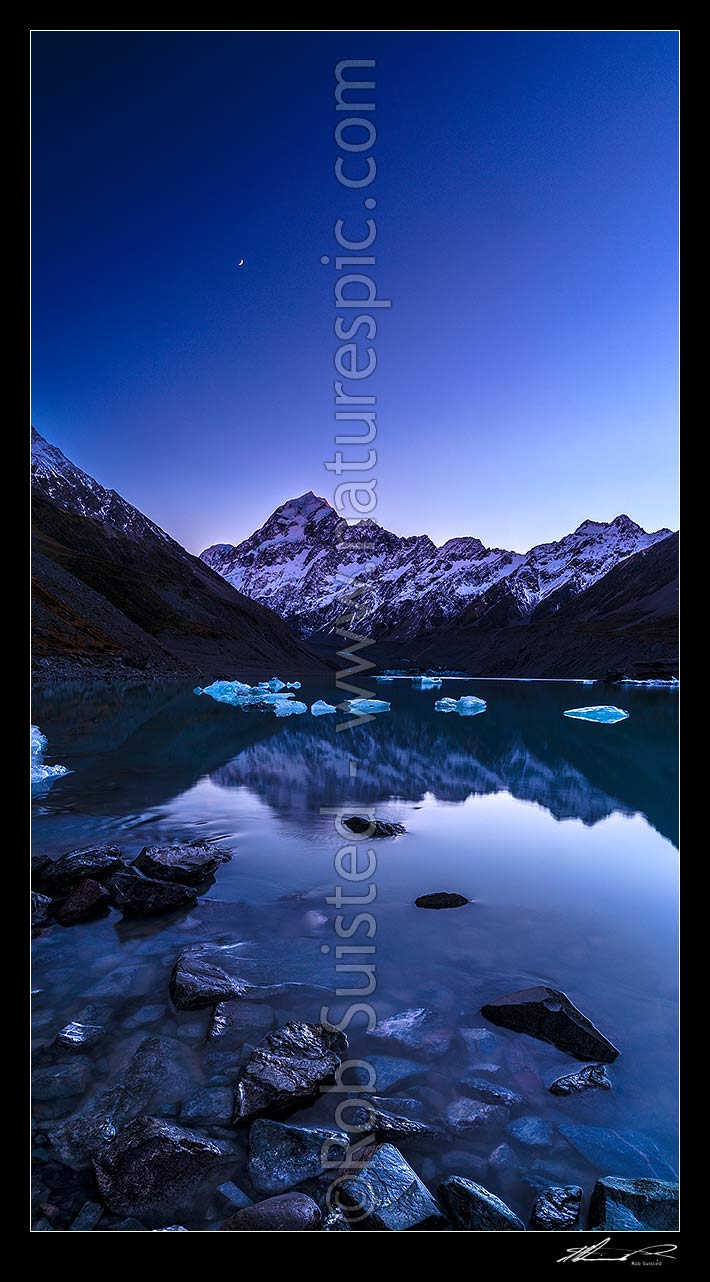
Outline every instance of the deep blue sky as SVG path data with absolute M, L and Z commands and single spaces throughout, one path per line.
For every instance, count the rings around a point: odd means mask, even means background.
M 321 266 L 336 217 L 361 217 L 363 193 L 348 193 L 335 181 L 333 67 L 342 58 L 376 58 L 376 183 L 378 288 L 394 305 L 380 314 L 375 378 L 379 418 L 377 520 L 401 533 L 427 532 L 437 541 L 468 532 L 493 545 L 521 548 L 562 535 L 586 518 L 609 519 L 623 510 L 647 528 L 676 524 L 677 41 L 674 33 L 288 34 L 43 34 L 33 37 L 33 422 L 81 466 L 123 494 L 192 550 L 247 536 L 280 502 L 311 488 L 331 499 L 336 481 L 322 466 L 333 452 L 333 268 Z

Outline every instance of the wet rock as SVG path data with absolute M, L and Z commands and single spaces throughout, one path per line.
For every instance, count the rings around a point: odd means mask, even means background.
M 76 1022 L 70 1022 L 56 1034 L 53 1045 L 58 1048 L 73 1050 L 81 1050 L 95 1046 L 105 1037 L 106 1029 L 101 1025 Z
M 180 1115 L 181 1123 L 188 1126 L 200 1126 L 227 1125 L 231 1121 L 234 1104 L 234 1094 L 231 1088 L 227 1087 L 202 1088 L 192 1096 L 182 1108 Z
M 494 1024 L 527 1034 L 549 1043 L 579 1059 L 595 1059 L 605 1062 L 613 1062 L 620 1053 L 572 1003 L 564 993 L 544 986 L 537 986 L 510 994 L 482 1007 L 481 1013 Z
M 93 1164 L 100 1193 L 105 1204 L 116 1214 L 140 1216 L 144 1219 L 188 1206 L 207 1177 L 234 1160 L 234 1152 L 221 1142 L 209 1140 L 195 1132 L 154 1117 L 139 1117 L 121 1130 L 115 1139 L 95 1156 Z
M 52 1101 L 66 1099 L 83 1093 L 87 1086 L 91 1075 L 90 1060 L 77 1058 L 68 1062 L 37 1069 L 32 1073 L 32 1096 L 37 1101 Z
M 84 1231 L 89 1232 L 95 1229 L 103 1217 L 104 1211 L 102 1206 L 94 1202 L 87 1201 L 84 1205 L 77 1216 L 69 1227 L 69 1231 Z
M 506 1127 L 506 1133 L 520 1144 L 526 1147 L 544 1147 L 551 1144 L 553 1136 L 553 1128 L 551 1124 L 538 1117 L 532 1116 L 525 1116 L 509 1123 Z
M 33 885 L 42 879 L 43 872 L 48 868 L 52 861 L 48 855 L 31 855 L 31 881 Z
M 561 1124 L 559 1129 L 563 1136 L 597 1169 L 615 1170 L 621 1176 L 640 1177 L 669 1181 L 675 1179 L 676 1173 L 662 1155 L 654 1141 L 644 1133 L 629 1129 L 615 1130 L 608 1128 L 576 1124 Z
M 240 1000 L 219 1003 L 213 1010 L 207 1039 L 215 1048 L 236 1049 L 242 1046 L 245 1041 L 258 1042 L 269 1030 L 273 1024 L 273 1010 L 266 1005 Z
M 510 1145 L 504 1142 L 498 1145 L 491 1153 L 488 1160 L 489 1166 L 495 1171 L 505 1175 L 513 1174 L 519 1170 L 519 1162 L 517 1157 Z
M 463 1135 L 479 1133 L 483 1135 L 500 1128 L 508 1121 L 509 1113 L 507 1108 L 461 1097 L 449 1104 L 445 1112 L 445 1120 L 449 1129 L 456 1135 Z
M 84 879 L 102 880 L 122 866 L 120 847 L 112 844 L 103 844 L 69 852 L 53 862 L 43 870 L 42 880 L 52 892 L 60 894 L 68 891 L 78 882 Z
M 470 1231 L 525 1231 L 525 1225 L 504 1202 L 479 1184 L 454 1175 L 442 1183 L 439 1188 L 439 1197 L 444 1208 L 457 1228 Z
M 321 1222 L 321 1211 L 313 1199 L 302 1193 L 286 1193 L 263 1201 L 238 1211 L 223 1224 L 220 1231 L 287 1231 L 314 1231 L 319 1229 Z
M 425 1008 L 418 1008 L 403 1011 L 378 1022 L 370 1034 L 373 1039 L 389 1042 L 392 1046 L 406 1050 L 415 1050 L 424 1055 L 435 1057 L 446 1055 L 450 1050 L 455 1036 L 433 1011 Z
M 422 1118 L 424 1111 L 424 1106 L 421 1100 L 404 1096 L 386 1096 L 372 1095 L 363 1098 L 363 1102 L 367 1102 L 375 1108 L 418 1119 Z
M 581 1209 L 582 1189 L 578 1186 L 556 1186 L 552 1185 L 544 1189 L 534 1204 L 531 1214 L 531 1227 L 543 1231 L 563 1231 L 571 1229 L 578 1221 Z
M 164 1016 L 166 1012 L 166 1008 L 164 1004 L 149 1004 L 141 1007 L 122 1022 L 125 1029 L 136 1029 L 154 1024 L 161 1020 Z
M 459 1034 L 466 1046 L 469 1059 L 477 1062 L 490 1060 L 494 1062 L 498 1061 L 503 1052 L 504 1044 L 503 1038 L 489 1029 L 477 1027 L 475 1028 L 459 1028 Z
M 548 1089 L 554 1094 L 564 1096 L 585 1091 L 591 1089 L 601 1089 L 608 1090 L 612 1089 L 612 1083 L 603 1064 L 595 1064 L 586 1066 L 577 1072 L 559 1077 L 552 1082 Z
M 348 1147 L 348 1136 L 342 1132 L 289 1125 L 264 1119 L 257 1119 L 252 1124 L 249 1137 L 249 1176 L 253 1187 L 263 1193 L 273 1194 L 285 1192 L 307 1179 L 320 1175 L 324 1169 L 336 1169 L 345 1159 Z
M 56 920 L 63 926 L 68 926 L 106 912 L 110 902 L 110 894 L 108 890 L 102 883 L 87 877 L 77 883 L 63 902 L 58 905 L 55 911 Z
M 522 1096 L 516 1092 L 486 1078 L 473 1073 L 466 1073 L 459 1079 L 459 1083 L 466 1092 L 487 1103 L 500 1105 L 511 1108 L 521 1105 L 524 1101 Z
M 345 1231 L 352 1231 L 349 1224 L 341 1211 L 336 1209 L 330 1211 L 322 1220 L 320 1231 L 324 1232 Z
M 361 1132 L 368 1132 L 375 1135 L 378 1141 L 406 1142 L 417 1147 L 421 1144 L 441 1137 L 442 1132 L 420 1121 L 395 1113 L 386 1108 L 376 1107 L 371 1101 L 364 1101 L 362 1104 L 347 1111 L 347 1127 L 356 1128 Z M 358 1138 L 356 1134 L 351 1134 L 352 1144 Z
M 483 1183 L 488 1171 L 488 1162 L 482 1155 L 465 1149 L 449 1149 L 440 1157 L 440 1166 L 439 1177 L 443 1171 L 448 1175 L 462 1176 L 477 1183 Z M 436 1167 L 431 1178 L 437 1175 Z
M 403 824 L 368 818 L 363 816 L 352 816 L 343 820 L 343 824 L 353 833 L 365 836 L 369 839 L 377 839 L 391 837 L 407 832 Z
M 443 892 L 435 892 L 419 896 L 415 901 L 415 905 L 420 908 L 429 909 L 448 909 L 461 907 L 472 902 L 467 898 L 457 893 Z
M 423 1075 L 427 1071 L 426 1066 L 414 1060 L 384 1056 L 368 1055 L 366 1062 L 373 1072 L 369 1073 L 362 1069 L 354 1071 L 355 1076 L 360 1082 L 365 1083 L 374 1091 L 381 1093 L 396 1089 L 405 1083 Z
M 129 967 L 118 967 L 98 981 L 87 990 L 87 996 L 107 998 L 119 1000 L 130 995 L 137 996 L 145 993 L 151 982 L 152 974 L 151 969 L 146 966 L 133 966 Z
M 217 1188 L 215 1196 L 215 1201 L 223 1212 L 232 1212 L 253 1205 L 252 1201 L 233 1181 L 226 1181 Z
M 607 1231 L 628 1230 L 661 1230 L 674 1231 L 678 1229 L 678 1183 L 651 1179 L 627 1179 L 618 1177 L 606 1176 L 596 1182 L 591 1198 L 589 1212 L 589 1228 Z
M 109 883 L 112 903 L 126 915 L 153 915 L 174 910 L 192 905 L 197 897 L 197 891 L 192 887 L 145 877 L 131 869 L 113 875 Z
M 184 1226 L 180 1225 L 172 1225 L 165 1228 L 157 1229 L 151 1231 L 164 1232 L 184 1232 L 188 1231 Z
M 204 844 L 185 844 L 179 845 L 145 847 L 133 862 L 133 866 L 150 878 L 186 885 L 198 885 L 214 874 L 217 868 L 232 859 L 232 853 L 217 846 Z
M 114 1140 L 120 1128 L 151 1108 L 165 1108 L 174 1101 L 180 1101 L 194 1092 L 194 1087 L 184 1060 L 184 1049 L 170 1039 L 155 1037 L 145 1039 L 115 1077 L 112 1087 L 97 1093 L 81 1111 L 55 1127 L 50 1133 L 50 1141 L 63 1162 L 84 1165 L 98 1149 Z
M 49 923 L 52 916 L 52 899 L 35 891 L 31 891 L 31 924 L 33 928 L 39 928 Z
M 349 1044 L 344 1034 L 321 1025 L 295 1021 L 267 1035 L 252 1053 L 236 1086 L 234 1121 L 242 1121 L 270 1109 L 286 1108 L 299 1101 L 311 1100 L 318 1094 L 320 1086 L 332 1080 Z
M 433 1196 L 395 1147 L 390 1144 L 383 1144 L 377 1148 L 362 1169 L 342 1180 L 339 1186 L 339 1194 L 346 1208 L 346 1216 L 349 1221 L 368 1231 L 389 1231 L 434 1230 L 446 1227 L 446 1220 Z
M 244 976 L 247 971 L 266 977 L 265 963 L 254 964 L 251 954 L 254 946 L 243 941 L 227 945 L 219 945 L 208 943 L 189 945 L 181 950 L 175 962 L 170 983 L 170 995 L 177 1009 L 197 1009 L 241 998 L 256 1002 L 291 993 L 322 996 L 331 991 L 322 986 L 298 981 L 271 983 L 256 983 Z

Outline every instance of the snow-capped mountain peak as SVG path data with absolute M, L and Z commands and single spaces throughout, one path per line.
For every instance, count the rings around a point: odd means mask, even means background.
M 584 521 L 571 533 L 556 542 L 538 545 L 525 554 L 489 547 L 473 536 L 454 537 L 438 548 L 427 535 L 397 536 L 370 518 L 348 526 L 326 500 L 310 491 L 277 507 L 262 527 L 239 545 L 219 544 L 205 550 L 201 557 L 239 590 L 279 612 L 303 635 L 334 630 L 345 609 L 353 610 L 372 635 L 388 635 L 403 639 L 422 635 L 455 618 L 475 601 L 482 617 L 491 609 L 509 619 L 530 617 L 535 611 L 554 612 L 564 600 L 590 586 L 625 558 L 669 535 L 668 529 L 649 534 L 624 514 L 609 522 Z M 347 592 L 355 582 L 358 586 L 356 602 Z

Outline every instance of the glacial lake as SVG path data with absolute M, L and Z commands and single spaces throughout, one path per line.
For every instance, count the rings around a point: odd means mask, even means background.
M 143 1038 L 162 1034 L 183 1046 L 195 1088 L 220 1079 L 205 1042 L 210 1011 L 172 1012 L 168 981 L 176 955 L 187 943 L 249 941 L 283 980 L 310 978 L 328 986 L 360 987 L 361 975 L 336 975 L 333 888 L 358 893 L 335 872 L 335 854 L 344 844 L 326 807 L 375 813 L 406 825 L 406 835 L 365 844 L 376 852 L 375 940 L 353 940 L 375 946 L 376 988 L 369 1000 L 380 1020 L 408 1008 L 432 1008 L 450 1029 L 489 1028 L 483 1073 L 525 1097 L 509 1118 L 534 1117 L 548 1124 L 539 1143 L 523 1144 L 501 1126 L 481 1136 L 441 1137 L 401 1150 L 432 1191 L 449 1173 L 471 1177 L 504 1199 L 526 1223 L 541 1181 L 582 1184 L 586 1202 L 596 1177 L 607 1174 L 662 1175 L 677 1167 L 677 692 L 562 682 L 445 680 L 439 690 L 414 690 L 408 681 L 362 684 L 393 707 L 361 727 L 337 733 L 344 715 L 279 719 L 193 695 L 191 682 L 60 685 L 35 694 L 33 720 L 48 738 L 47 760 L 72 770 L 34 798 L 34 852 L 54 855 L 101 842 L 117 842 L 129 860 L 147 845 L 215 839 L 235 853 L 192 909 L 152 918 L 122 918 L 119 913 L 69 928 L 52 926 L 33 941 L 34 1045 L 43 1063 L 54 1034 L 94 1000 L 112 1006 L 106 1038 L 90 1055 L 90 1078 L 83 1095 L 35 1104 L 43 1132 L 111 1085 Z M 622 1052 L 608 1070 L 614 1089 L 558 1098 L 546 1089 L 552 1078 L 582 1066 L 548 1045 L 486 1023 L 479 1008 L 499 996 L 540 983 L 563 991 Z M 476 1054 L 459 1038 L 437 1059 L 371 1042 L 358 1018 L 347 1031 L 353 1056 L 390 1055 L 420 1062 L 404 1084 L 378 1093 L 419 1099 L 421 1120 L 434 1124 L 461 1091 L 461 1075 L 476 1069 Z M 605 703 L 623 706 L 631 716 L 614 726 L 565 719 L 564 709 Z M 298 994 L 274 1001 L 274 1020 L 318 1019 L 321 1002 Z M 435 700 L 464 693 L 487 699 L 487 712 L 472 718 L 434 712 Z M 416 896 L 440 890 L 458 892 L 473 901 L 459 910 L 427 911 L 414 906 Z M 339 1096 L 328 1095 L 286 1119 L 303 1125 L 331 1123 Z M 329 677 L 304 680 L 298 700 L 342 700 Z M 208 1230 L 220 1220 L 201 1205 L 187 1228 Z M 584 1132 L 583 1151 L 564 1135 L 562 1125 L 598 1129 Z M 613 1135 L 637 1131 L 620 1158 Z M 230 1178 L 249 1189 L 239 1165 Z

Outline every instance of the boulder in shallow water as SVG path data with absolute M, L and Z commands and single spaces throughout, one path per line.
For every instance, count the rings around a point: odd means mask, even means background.
M 479 1184 L 459 1176 L 452 1176 L 441 1184 L 438 1191 L 439 1199 L 457 1229 L 471 1231 L 525 1231 L 525 1226 L 518 1216 L 500 1199 Z
M 233 1090 L 228 1087 L 205 1087 L 197 1091 L 183 1106 L 180 1113 L 180 1123 L 190 1127 L 227 1125 L 231 1122 L 234 1100 Z
M 486 1103 L 478 1100 L 461 1097 L 452 1101 L 447 1107 L 444 1115 L 447 1127 L 457 1136 L 481 1134 L 486 1135 L 500 1129 L 508 1122 L 509 1110 L 503 1106 Z
M 392 837 L 405 833 L 406 829 L 403 824 L 362 816 L 351 816 L 343 820 L 343 825 L 356 835 L 362 835 L 368 839 L 378 839 Z
M 590 1203 L 588 1228 L 609 1231 L 638 1231 L 655 1230 L 674 1231 L 678 1229 L 678 1183 L 652 1179 L 628 1179 L 611 1176 L 606 1176 L 596 1181 Z
M 581 1211 L 582 1191 L 581 1187 L 572 1185 L 562 1186 L 550 1185 L 541 1192 L 532 1209 L 531 1216 L 531 1227 L 541 1231 L 563 1231 L 572 1229 L 577 1222 Z
M 520 1144 L 526 1147 L 546 1147 L 551 1144 L 553 1136 L 553 1128 L 550 1123 L 539 1117 L 530 1115 L 518 1118 L 506 1125 L 506 1133 Z
M 510 1108 L 523 1104 L 523 1098 L 520 1094 L 485 1077 L 472 1073 L 465 1073 L 459 1080 L 459 1084 L 466 1092 L 487 1103 L 499 1105 Z
M 270 1030 L 274 1022 L 273 1009 L 268 1005 L 236 999 L 219 1003 L 214 1007 L 208 1033 L 208 1042 L 218 1050 L 238 1049 L 246 1041 L 257 1042 Z
M 480 1011 L 492 1024 L 524 1033 L 551 1044 L 579 1059 L 594 1059 L 612 1063 L 620 1052 L 573 1004 L 564 993 L 544 986 L 537 986 L 509 994 L 483 1006 Z
M 255 958 L 256 945 L 245 941 L 222 945 L 207 943 L 185 946 L 177 956 L 170 981 L 170 996 L 177 1009 L 192 1010 L 244 998 L 253 1003 L 292 993 L 322 997 L 332 991 L 324 986 L 298 980 L 271 983 L 254 981 L 270 980 L 272 974 L 282 963 L 276 958 Z M 307 975 L 313 970 L 313 950 L 297 959 L 291 958 L 289 963 L 302 974 Z M 316 949 L 313 941 L 308 940 L 309 950 Z
M 321 1227 L 321 1212 L 316 1202 L 306 1194 L 292 1192 L 273 1197 L 236 1212 L 221 1226 L 221 1231 L 256 1231 L 273 1232 L 316 1231 Z
M 101 882 L 87 878 L 77 883 L 66 898 L 57 907 L 55 911 L 56 920 L 63 926 L 69 926 L 104 913 L 108 910 L 110 902 L 110 892 Z
M 363 1167 L 339 1182 L 339 1199 L 344 1204 L 346 1217 L 350 1223 L 368 1231 L 426 1231 L 446 1228 L 446 1220 L 436 1200 L 393 1144 L 386 1143 L 378 1147 Z
M 90 1061 L 86 1058 L 77 1058 L 68 1062 L 37 1069 L 32 1073 L 32 1097 L 37 1101 L 47 1102 L 66 1099 L 83 1093 L 87 1086 L 91 1075 Z
M 252 1124 L 249 1137 L 249 1177 L 253 1187 L 263 1193 L 272 1194 L 286 1192 L 306 1180 L 318 1176 L 326 1169 L 336 1170 L 345 1159 L 349 1142 L 346 1133 L 313 1127 L 300 1127 L 265 1119 L 257 1119 Z
M 120 848 L 113 844 L 101 844 L 95 846 L 68 852 L 44 868 L 42 874 L 42 880 L 53 893 L 62 893 L 70 890 L 73 885 L 85 878 L 96 880 L 103 880 L 122 865 Z
M 154 915 L 191 906 L 197 898 L 197 891 L 191 886 L 144 877 L 136 871 L 128 869 L 113 876 L 110 881 L 111 899 L 114 906 L 122 911 L 124 915 Z
M 101 1198 L 111 1211 L 124 1215 L 140 1215 L 142 1220 L 190 1206 L 203 1181 L 234 1160 L 234 1151 L 227 1145 L 204 1137 L 195 1132 L 154 1117 L 139 1117 L 120 1131 L 115 1140 L 99 1152 L 94 1159 L 94 1168 Z
M 240 1122 L 269 1110 L 287 1108 L 298 1102 L 311 1100 L 319 1093 L 320 1087 L 332 1080 L 348 1047 L 347 1037 L 342 1033 L 319 1024 L 294 1021 L 268 1034 L 253 1051 L 236 1086 L 234 1122 Z
M 48 924 L 52 917 L 52 899 L 35 891 L 31 891 L 31 926 L 36 929 Z
M 106 1030 L 103 1025 L 73 1021 L 68 1024 L 57 1033 L 54 1039 L 54 1046 L 60 1049 L 79 1050 L 90 1048 L 98 1044 L 105 1036 Z
M 563 1096 L 579 1093 L 592 1089 L 611 1090 L 612 1083 L 603 1064 L 588 1065 L 576 1072 L 558 1077 L 550 1084 L 549 1089 L 553 1094 Z
M 462 907 L 470 903 L 470 900 L 460 894 L 448 892 L 436 892 L 419 896 L 415 901 L 415 905 L 420 908 L 437 910 Z
M 455 1035 L 443 1022 L 435 1012 L 426 1008 L 417 1008 L 403 1011 L 379 1021 L 369 1034 L 372 1038 L 406 1050 L 415 1050 L 429 1057 L 437 1057 L 445 1055 L 450 1051 Z
M 214 845 L 196 843 L 190 844 L 145 847 L 133 862 L 133 866 L 149 877 L 168 882 L 175 882 L 185 885 L 197 885 L 213 875 L 217 868 L 232 858 L 231 852 Z

